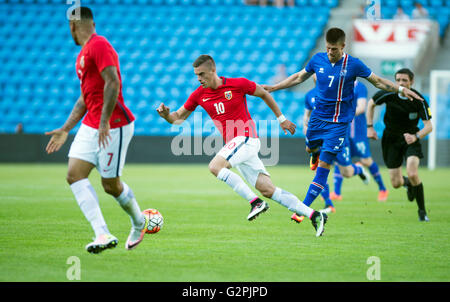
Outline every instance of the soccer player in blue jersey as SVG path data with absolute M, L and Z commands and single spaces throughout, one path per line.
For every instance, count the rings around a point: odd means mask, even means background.
M 312 163 L 318 165 L 316 174 L 307 192 L 304 203 L 310 205 L 325 187 L 331 166 L 337 155 L 342 149 L 349 125 L 355 115 L 354 96 L 354 82 L 357 77 L 365 78 L 377 88 L 388 91 L 397 92 L 411 100 L 415 98 L 423 100 L 419 95 L 407 88 L 380 77 L 375 74 L 360 60 L 351 56 L 344 52 L 345 42 L 345 32 L 338 28 L 330 28 L 326 34 L 326 47 L 327 51 L 315 54 L 307 64 L 305 68 L 277 84 L 273 85 L 264 85 L 263 87 L 270 92 L 295 86 L 307 80 L 312 74 L 316 74 L 317 78 L 318 93 L 315 101 L 316 108 L 311 115 L 306 136 L 306 151 L 312 154 Z
M 340 171 L 338 165 L 339 165 L 343 175 L 340 174 L 338 179 L 335 173 L 335 192 L 336 190 L 336 178 L 342 184 L 343 177 L 348 177 L 349 178 L 356 175 L 360 176 L 364 183 L 368 184 L 368 176 L 362 167 L 359 165 L 352 164 L 351 160 L 349 139 L 346 139 L 341 152 L 337 155 L 336 160 L 335 171 Z M 313 88 L 305 94 L 305 108 L 303 118 L 303 132 L 306 137 L 309 120 L 312 112 L 315 108 L 315 99 L 318 92 L 317 86 Z M 326 184 L 323 191 L 320 193 L 325 202 L 325 207 L 323 211 L 328 214 L 328 213 L 336 211 L 332 202 L 334 192 L 330 193 L 328 184 Z M 293 213 L 291 217 L 292 220 L 299 223 L 303 221 L 304 217 Z M 313 74 L 314 83 L 316 83 L 316 76 Z
M 307 92 L 305 96 L 305 106 L 303 118 L 303 132 L 305 136 L 307 131 L 308 126 L 308 122 L 312 112 L 315 108 L 314 104 L 315 102 L 315 97 L 317 93 L 317 87 L 314 88 Z M 322 198 L 324 199 L 326 212 L 335 212 L 334 206 L 330 197 L 329 187 L 327 183 L 321 193 Z M 304 219 L 294 213 L 291 218 L 295 221 L 300 222 Z M 314 81 L 316 84 L 316 78 L 313 74 Z
M 388 192 L 385 186 L 377 164 L 372 158 L 371 155 L 369 142 L 367 136 L 367 124 L 365 114 L 367 102 L 367 89 L 365 85 L 359 81 L 355 81 L 354 94 L 355 104 L 356 108 L 355 112 L 355 116 L 349 127 L 348 133 L 349 157 L 344 160 L 350 160 L 354 157 L 358 157 L 362 165 L 368 168 L 379 187 L 378 200 L 381 201 L 386 201 L 388 196 Z M 342 200 L 341 190 L 343 179 L 339 166 L 335 166 L 334 179 L 334 191 L 330 193 L 330 198 L 333 200 Z M 338 156 L 338 158 L 346 152 L 342 151 Z M 361 179 L 367 178 L 366 181 L 368 181 L 367 175 Z M 358 164 L 355 167 L 360 168 Z

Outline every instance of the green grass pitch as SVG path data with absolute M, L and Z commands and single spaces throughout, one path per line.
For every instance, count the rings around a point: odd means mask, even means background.
M 130 226 L 130 220 L 113 198 L 102 191 L 98 172 L 93 170 L 90 179 L 99 197 L 103 214 L 110 230 L 119 240 L 119 247 L 96 255 L 88 254 L 83 248 L 93 238 L 93 232 L 80 210 L 65 179 L 66 165 L 14 164 L 0 164 L 0 281 L 69 281 L 66 274 L 73 264 L 67 260 L 73 255 L 79 258 L 81 281 L 156 281 L 160 282 L 209 281 L 239 282 L 362 281 L 369 281 L 367 273 L 375 263 L 368 261 L 369 257 L 378 257 L 380 281 L 450 281 L 450 210 L 449 169 L 419 170 L 425 189 L 426 205 L 430 219 L 430 223 L 419 223 L 416 202 L 407 202 L 405 189 L 394 190 L 390 185 L 386 168 L 380 168 L 390 194 L 385 204 L 377 201 L 377 187 L 373 181 L 366 187 L 358 178 L 346 179 L 343 186 L 344 201 L 334 203 L 338 212 L 330 215 L 323 237 L 317 238 L 309 219 L 298 225 L 290 221 L 290 211 L 270 200 L 270 210 L 250 223 L 246 219 L 250 206 L 227 186 L 210 175 L 206 165 L 126 165 L 122 179 L 132 188 L 142 209 L 155 207 L 164 215 L 165 223 L 161 231 L 153 235 L 148 235 L 137 249 L 128 252 L 124 247 Z M 277 166 L 268 168 L 276 185 L 295 194 L 303 199 L 314 174 L 305 166 Z M 323 208 L 323 200 L 317 199 L 312 206 L 317 209 Z

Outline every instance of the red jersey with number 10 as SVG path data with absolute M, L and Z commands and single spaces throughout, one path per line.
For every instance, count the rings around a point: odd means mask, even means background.
M 109 66 L 116 66 L 120 83 L 120 88 L 117 103 L 112 114 L 110 121 L 110 129 L 114 128 L 121 127 L 130 123 L 136 119 L 129 109 L 125 106 L 122 94 L 122 84 L 119 66 L 119 62 L 117 53 L 108 41 L 103 37 L 93 33 L 89 40 L 83 47 L 78 56 L 76 63 L 76 71 L 80 81 L 82 94 L 87 108 L 87 113 L 82 122 L 88 126 L 98 129 L 102 112 L 103 102 L 104 81 L 101 75 L 102 70 Z
M 227 78 L 221 77 L 223 84 L 216 89 L 199 87 L 192 93 L 184 105 L 187 110 L 194 111 L 198 105 L 204 108 L 222 135 L 226 143 L 237 136 L 258 137 L 255 124 L 251 117 L 247 107 L 246 94 L 252 95 L 255 91 L 256 87 L 255 83 L 244 78 Z

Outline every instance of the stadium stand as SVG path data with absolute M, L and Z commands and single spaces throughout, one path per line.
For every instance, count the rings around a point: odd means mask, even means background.
M 248 6 L 237 0 L 94 0 L 82 3 L 93 8 L 98 34 L 106 36 L 119 53 L 123 83 L 123 92 L 126 103 L 137 117 L 135 130 L 137 135 L 174 135 L 170 128 L 157 114 L 155 110 L 159 102 L 164 102 L 173 109 L 178 109 L 198 84 L 191 65 L 197 56 L 203 53 L 211 54 L 216 59 L 220 75 L 231 77 L 243 76 L 259 83 L 267 83 L 276 72 L 277 64 L 286 64 L 288 73 L 294 72 L 303 66 L 326 24 L 331 7 L 336 6 L 338 1 L 328 0 L 299 1 L 296 7 L 279 9 L 274 7 Z M 0 80 L 2 92 L 0 104 L 0 113 L 7 118 L 0 120 L 0 132 L 12 133 L 19 122 L 23 123 L 25 133 L 40 133 L 62 126 L 80 92 L 74 66 L 79 47 L 75 46 L 70 35 L 65 12 L 70 6 L 55 0 L 0 0 L 2 17 L 0 61 L 3 67 Z M 292 92 L 281 92 L 276 95 L 276 99 L 290 116 L 300 118 L 304 107 L 299 105 L 302 95 L 297 96 Z M 250 104 L 250 110 L 256 119 L 275 119 L 269 108 L 258 100 L 259 104 Z
M 93 9 L 98 34 L 106 36 L 118 52 L 120 57 L 125 102 L 137 117 L 135 131 L 136 135 L 177 135 L 154 111 L 161 101 L 175 110 L 182 105 L 188 96 L 198 85 L 191 64 L 199 54 L 208 53 L 216 59 L 219 75 L 230 77 L 243 76 L 260 84 L 269 83 L 276 73 L 278 64 L 285 64 L 288 75 L 302 68 L 323 32 L 331 10 L 338 5 L 338 0 L 297 0 L 295 7 L 278 8 L 246 5 L 240 0 L 93 0 L 82 2 Z M 71 7 L 62 0 L 0 0 L 0 61 L 2 68 L 0 75 L 0 113 L 4 118 L 0 120 L 0 133 L 13 133 L 19 121 L 23 124 L 25 133 L 41 133 L 62 126 L 80 92 L 78 79 L 74 69 L 76 57 L 80 49 L 74 43 L 70 35 L 65 12 Z M 287 116 L 299 126 L 296 136 L 302 136 L 303 93 L 285 90 L 274 93 L 275 98 Z M 254 119 L 276 120 L 268 107 L 257 98 L 248 97 L 249 109 Z M 447 26 L 450 9 L 450 0 L 440 1 L 425 1 L 431 15 L 444 20 L 435 14 L 440 11 L 446 18 Z M 394 9 L 398 3 L 413 6 L 412 1 L 381 0 L 383 4 Z
M 430 19 L 433 19 L 437 21 L 439 25 L 440 36 L 443 37 L 448 27 L 450 18 L 450 0 L 380 0 L 381 12 L 383 19 L 391 19 L 395 15 L 397 7 L 401 6 L 406 14 L 410 17 L 412 17 L 412 12 L 414 8 L 414 3 L 417 2 L 422 4 L 424 8 L 428 11 Z

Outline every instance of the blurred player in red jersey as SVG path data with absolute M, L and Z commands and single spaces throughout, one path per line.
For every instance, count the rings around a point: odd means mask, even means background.
M 86 250 L 91 253 L 98 253 L 106 249 L 115 247 L 119 240 L 109 232 L 101 211 L 96 193 L 88 179 L 90 173 L 95 166 L 99 172 L 105 192 L 113 196 L 130 217 L 132 225 L 130 234 L 125 245 L 126 249 L 131 249 L 135 247 L 142 241 L 148 221 L 142 213 L 131 189 L 125 183 L 120 180 L 128 146 L 132 138 L 134 130 L 134 117 L 130 110 L 125 106 L 122 94 L 122 87 L 118 56 L 111 44 L 103 37 L 96 34 L 92 11 L 86 7 L 80 7 L 73 10 L 71 16 L 75 16 L 75 10 L 79 9 L 79 19 L 71 18 L 69 23 L 72 36 L 76 44 L 82 47 L 76 62 L 76 70 L 81 86 L 81 94 L 65 124 L 61 128 L 45 133 L 52 136 L 46 148 L 48 154 L 58 151 L 65 142 L 70 130 L 85 116 L 70 148 L 69 155 L 67 180 L 83 213 L 92 226 L 96 236 L 93 242 L 86 246 Z
M 251 209 L 247 219 L 252 220 L 269 208 L 268 204 L 257 196 L 247 185 L 240 176 L 229 169 L 235 166 L 245 179 L 267 198 L 270 198 L 298 214 L 303 215 L 310 218 L 316 230 L 316 236 L 321 236 L 326 220 L 326 214 L 314 210 L 305 205 L 294 195 L 275 186 L 258 155 L 260 144 L 255 124 L 250 115 L 247 106 L 246 95 L 253 95 L 261 98 L 267 104 L 277 117 L 284 132 L 294 134 L 296 126 L 284 117 L 273 97 L 259 85 L 244 78 L 231 78 L 219 77 L 216 72 L 216 66 L 212 57 L 208 55 L 202 55 L 193 62 L 194 71 L 201 85 L 193 92 L 183 106 L 176 111 L 171 113 L 169 108 L 162 103 L 157 110 L 160 116 L 172 124 L 182 124 L 199 104 L 209 115 L 225 140 L 225 145 L 209 163 L 209 169 L 213 175 L 230 186 L 233 190 L 250 203 Z

